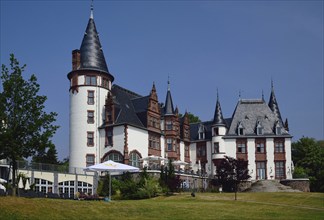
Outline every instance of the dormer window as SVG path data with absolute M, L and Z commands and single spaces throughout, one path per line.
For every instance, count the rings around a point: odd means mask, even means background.
M 199 127 L 198 134 L 199 136 L 199 140 L 201 140 L 205 139 L 205 129 L 203 125 L 201 124 Z
M 282 133 L 282 129 L 280 125 L 279 120 L 276 124 L 275 131 L 276 135 L 281 135 Z
M 258 120 L 256 130 L 257 135 L 262 135 L 263 133 L 263 128 L 260 122 Z
M 237 131 L 238 135 L 244 135 L 244 128 L 241 122 L 240 122 L 237 129 L 239 129 Z

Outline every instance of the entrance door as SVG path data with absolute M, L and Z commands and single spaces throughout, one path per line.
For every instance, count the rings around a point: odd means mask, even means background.
M 257 174 L 257 179 L 266 179 L 266 162 L 262 161 L 263 162 L 256 162 Z

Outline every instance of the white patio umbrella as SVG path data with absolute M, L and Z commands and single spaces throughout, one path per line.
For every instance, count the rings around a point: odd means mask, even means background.
M 179 160 L 175 161 L 173 161 L 172 164 L 175 165 L 188 165 L 189 163 Z
M 18 185 L 18 188 L 22 189 L 23 187 L 24 189 L 23 179 L 24 178 L 20 177 Z
M 25 190 L 27 190 L 25 191 L 30 190 L 29 178 L 28 180 L 27 178 L 25 185 Z
M 6 193 L 6 189 L 5 186 L 3 186 L 0 182 L 0 189 L 4 190 Z
M 139 171 L 139 168 L 116 162 L 112 161 L 113 160 L 109 160 L 102 163 L 93 165 L 88 167 L 83 170 L 88 171 L 104 171 L 108 172 L 110 177 L 109 188 L 109 200 L 111 200 L 111 172 L 123 172 L 127 171 L 134 172 Z
M 0 184 L 2 183 L 6 183 L 8 182 L 4 179 L 0 178 Z
M 142 158 L 141 160 L 154 161 L 160 161 L 158 160 L 162 161 L 161 160 L 167 161 L 168 159 L 158 156 L 152 155 L 150 155 L 150 156 Z

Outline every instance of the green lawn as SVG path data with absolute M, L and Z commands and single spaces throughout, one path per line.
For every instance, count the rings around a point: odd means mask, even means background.
M 197 193 L 195 197 L 191 197 L 189 193 L 183 193 L 173 196 L 166 197 L 162 196 L 153 199 L 132 201 L 130 200 L 106 202 L 100 201 L 79 201 L 55 199 L 35 199 L 4 197 L 0 197 L 0 219 L 115 219 L 196 219 L 313 219 L 324 219 L 324 194 L 316 193 L 238 193 L 238 201 L 234 201 L 234 194 L 230 193 L 216 194 L 218 193 Z

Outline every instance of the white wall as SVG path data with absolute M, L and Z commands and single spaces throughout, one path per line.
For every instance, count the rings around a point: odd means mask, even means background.
M 128 152 L 130 152 L 134 150 L 136 150 L 141 153 L 142 157 L 147 157 L 148 155 L 148 131 L 143 129 L 137 128 L 129 125 L 128 128 Z
M 291 139 L 289 138 L 285 138 L 285 144 L 286 160 L 286 179 L 292 179 L 292 166 L 291 149 Z

